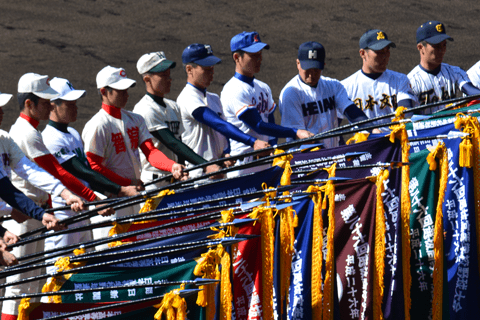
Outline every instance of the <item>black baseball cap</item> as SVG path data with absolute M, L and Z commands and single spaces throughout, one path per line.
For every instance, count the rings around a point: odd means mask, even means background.
M 423 41 L 425 41 L 430 44 L 437 44 L 445 40 L 453 41 L 453 38 L 447 35 L 444 24 L 438 21 L 428 21 L 420 26 L 417 30 L 416 35 L 417 44 Z
M 364 33 L 360 38 L 359 45 L 361 49 L 365 49 L 380 50 L 388 46 L 394 48 L 397 46 L 392 41 L 388 40 L 388 36 L 382 30 L 376 29 L 371 29 Z
M 190 45 L 183 51 L 182 56 L 182 61 L 184 64 L 193 62 L 201 66 L 208 67 L 215 65 L 221 62 L 221 59 L 213 55 L 213 52 L 211 46 L 207 44 L 194 43 Z
M 319 69 L 324 70 L 325 54 L 325 50 L 323 46 L 317 42 L 311 41 L 307 42 L 301 44 L 299 48 L 298 54 L 298 58 L 300 62 L 301 68 L 305 70 L 310 69 Z

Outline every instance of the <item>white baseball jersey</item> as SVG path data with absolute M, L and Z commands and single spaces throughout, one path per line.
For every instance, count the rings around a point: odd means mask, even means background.
M 33 162 L 35 158 L 50 154 L 50 153 L 44 144 L 40 132 L 31 125 L 26 119 L 19 117 L 12 126 L 9 133 L 12 138 L 29 160 Z M 14 173 L 12 175 L 12 184 L 34 201 L 39 204 L 47 203 L 48 198 L 48 194 L 34 186 Z
M 383 115 L 389 114 L 396 111 L 398 101 L 407 100 L 412 100 L 415 106 L 417 100 L 410 86 L 407 75 L 386 69 L 377 79 L 373 79 L 367 76 L 360 70 L 345 79 L 341 81 L 350 99 L 365 113 L 368 118 L 372 118 Z M 385 120 L 376 121 L 375 124 L 386 123 L 390 122 L 390 119 L 383 119 Z M 388 127 L 378 128 L 383 131 L 388 131 Z
M 115 116 L 102 109 L 87 122 L 82 133 L 82 137 L 85 144 L 85 153 L 90 152 L 103 158 L 102 165 L 122 177 L 135 181 L 139 178 L 140 170 L 139 148 L 141 144 L 152 137 L 147 128 L 144 119 L 139 115 L 120 108 L 111 107 Z M 128 138 L 128 145 L 124 142 Z M 127 151 L 127 146 L 131 151 Z M 129 155 L 133 153 L 133 157 Z
M 467 75 L 470 80 L 471 80 L 472 84 L 478 88 L 480 88 L 480 61 L 479 61 L 474 65 L 467 71 Z
M 281 125 L 286 127 L 307 130 L 315 134 L 317 134 L 336 127 L 338 122 L 337 113 L 343 114 L 346 108 L 353 104 L 341 83 L 337 80 L 322 76 L 319 81 L 316 87 L 312 87 L 304 83 L 298 74 L 288 82 L 282 90 L 280 94 L 279 105 L 281 116 Z M 338 146 L 339 137 L 322 140 L 327 148 Z M 292 138 L 287 138 L 287 142 L 293 140 Z
M 465 71 L 458 67 L 442 63 L 440 70 L 436 75 L 426 71 L 419 65 L 418 65 L 407 75 L 414 93 L 420 105 L 427 104 L 454 98 L 464 84 L 470 82 L 470 81 Z M 439 106 L 423 110 L 423 114 L 429 114 L 444 107 Z
M 145 120 L 148 131 L 151 132 L 164 129 L 169 129 L 178 140 L 180 140 L 183 130 L 184 132 L 179 109 L 174 101 L 167 99 L 163 99 L 166 107 L 160 105 L 153 100 L 149 95 L 145 95 L 134 107 L 133 112 L 142 116 Z M 176 154 L 162 144 L 154 136 L 152 140 L 155 147 L 165 154 L 169 159 L 177 160 Z M 170 172 L 161 171 L 153 166 L 147 161 L 142 152 L 140 155 L 142 167 L 142 171 L 144 170 L 149 171 L 163 175 Z
M 276 106 L 272 96 L 271 90 L 267 84 L 256 79 L 253 80 L 253 86 L 233 76 L 224 86 L 221 93 L 221 100 L 226 119 L 229 122 L 245 133 L 257 139 L 268 141 L 270 137 L 257 133 L 238 118 L 245 110 L 252 108 L 256 108 L 261 117 L 264 122 L 268 122 L 268 117 L 270 113 L 274 112 Z M 231 148 L 231 155 L 236 155 L 251 151 L 253 151 L 253 148 L 240 142 L 234 140 L 230 140 Z
M 208 107 L 220 116 L 224 121 L 222 106 L 218 95 L 208 92 L 203 92 L 192 85 L 187 84 L 177 98 L 177 104 L 180 110 L 184 130 L 182 134 L 182 142 L 192 149 L 196 153 L 207 160 L 213 160 L 221 157 L 228 144 L 226 137 L 217 131 L 210 127 L 197 121 L 192 115 L 195 110 L 200 107 Z
M 67 127 L 68 133 L 59 130 L 51 125 L 47 125 L 42 133 L 43 140 L 45 145 L 52 155 L 54 155 L 60 164 L 76 156 L 87 165 L 89 165 L 84 152 L 83 144 L 79 134 L 76 130 L 70 127 Z M 89 185 L 86 181 L 79 179 L 85 186 L 89 187 Z

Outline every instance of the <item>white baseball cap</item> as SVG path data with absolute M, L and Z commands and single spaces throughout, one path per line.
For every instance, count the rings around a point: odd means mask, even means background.
M 143 74 L 149 72 L 162 72 L 175 67 L 176 63 L 167 59 L 163 50 L 158 52 L 154 52 L 145 54 L 141 56 L 137 63 L 137 69 L 140 74 Z
M 135 85 L 136 81 L 126 77 L 126 71 L 122 68 L 115 68 L 111 66 L 105 66 L 97 75 L 96 80 L 98 89 L 105 87 L 110 87 L 114 89 L 121 90 L 125 90 Z
M 8 103 L 12 97 L 12 94 L 2 93 L 0 91 L 0 107 L 2 107 Z
M 34 73 L 26 73 L 19 79 L 18 86 L 18 93 L 32 93 L 37 96 L 44 99 L 52 99 L 58 96 L 58 92 L 51 88 L 49 84 L 49 80 L 47 75 L 41 75 Z
M 58 97 L 51 99 L 52 100 L 56 100 L 58 99 L 68 101 L 75 101 L 84 96 L 86 92 L 85 90 L 75 90 L 72 85 L 67 79 L 60 78 L 54 77 L 50 82 L 50 86 L 60 94 Z

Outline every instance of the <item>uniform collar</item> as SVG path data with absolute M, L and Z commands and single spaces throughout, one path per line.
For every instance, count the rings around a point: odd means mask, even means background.
M 204 89 L 198 87 L 189 82 L 187 82 L 187 85 L 189 85 L 200 91 L 204 94 L 204 97 L 206 97 L 206 92 L 207 92 L 206 88 Z
M 432 70 L 428 70 L 423 67 L 419 64 L 419 67 L 424 71 L 435 76 L 439 75 L 438 74 L 441 70 L 441 66 L 442 66 L 441 64 L 436 68 Z
M 28 122 L 36 129 L 38 127 L 39 123 L 39 121 L 34 119 L 23 113 L 20 113 L 20 118 L 22 118 L 26 120 Z
M 362 69 L 361 71 L 362 73 L 369 78 L 373 80 L 375 80 L 379 78 L 383 73 L 365 73 Z
M 123 118 L 121 116 L 121 109 L 114 106 L 111 106 L 104 103 L 102 103 L 102 109 L 110 115 L 115 118 L 119 119 Z
M 147 92 L 146 94 L 155 101 L 155 102 L 161 106 L 166 108 L 166 105 L 164 101 L 164 98 L 159 96 L 154 95 Z
M 248 84 L 252 87 L 254 87 L 254 77 L 250 77 L 243 75 L 242 75 L 237 72 L 236 71 L 234 77 L 238 79 L 243 82 L 247 83 Z
M 47 125 L 49 125 L 55 128 L 60 131 L 65 133 L 69 133 L 68 130 L 68 124 L 56 122 L 50 119 Z

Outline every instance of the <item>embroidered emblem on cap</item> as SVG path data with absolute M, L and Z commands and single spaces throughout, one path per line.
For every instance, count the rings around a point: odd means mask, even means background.
M 377 32 L 377 40 L 381 40 L 385 39 L 385 34 L 381 31 L 379 32 Z
M 259 42 L 258 34 L 255 34 L 254 37 L 254 42 Z
M 125 70 L 121 70 L 119 74 L 121 77 L 126 77 L 126 73 Z
M 308 54 L 308 58 L 311 59 L 317 59 L 317 50 L 309 50 Z
M 213 54 L 213 53 L 212 49 L 210 45 L 204 45 L 205 49 L 206 49 L 208 54 Z
M 68 87 L 72 90 L 74 90 L 74 89 L 70 82 L 68 82 L 66 83 Z
M 443 25 L 441 24 L 437 24 L 436 26 L 436 30 L 441 33 L 443 32 Z
M 166 59 L 166 57 L 164 53 L 165 52 L 157 52 L 158 55 L 160 59 Z

